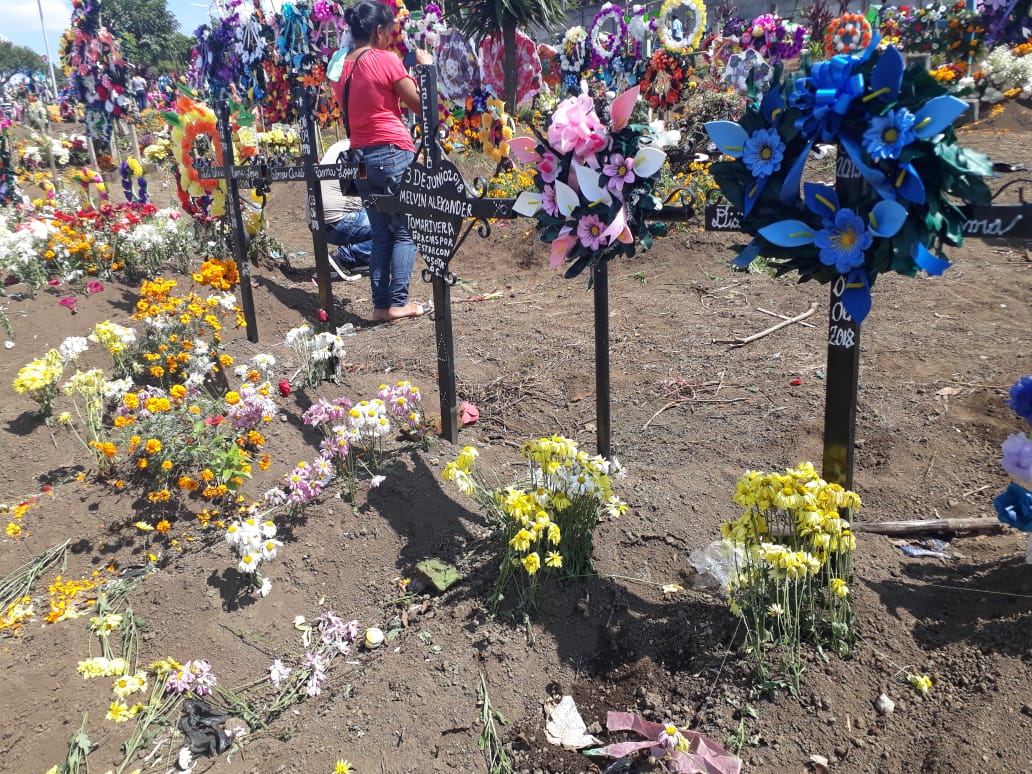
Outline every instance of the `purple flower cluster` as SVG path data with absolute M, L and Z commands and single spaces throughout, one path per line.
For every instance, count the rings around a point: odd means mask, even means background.
M 346 622 L 329 609 L 314 620 L 314 630 L 319 639 L 314 649 L 306 652 L 303 660 L 298 668 L 306 680 L 305 692 L 308 697 L 319 696 L 327 679 L 327 670 L 335 657 L 339 655 L 345 656 L 350 653 L 359 633 L 359 625 L 357 620 Z M 292 673 L 292 669 L 277 658 L 269 668 L 269 678 L 273 685 L 278 686 Z
M 210 663 L 205 659 L 186 661 L 182 668 L 171 673 L 166 684 L 166 693 L 182 694 L 191 691 L 198 696 L 210 695 L 217 682 L 216 678 L 212 671 Z
M 304 423 L 309 426 L 316 427 L 323 425 L 337 423 L 345 421 L 348 412 L 352 405 L 351 401 L 345 397 L 340 397 L 331 402 L 321 398 L 306 411 L 302 417 Z
M 271 390 L 268 384 L 259 387 L 249 382 L 245 382 L 238 391 L 240 398 L 239 402 L 228 407 L 226 414 L 227 418 L 232 426 L 237 429 L 254 429 L 264 422 L 269 421 L 276 416 L 278 409 L 276 403 L 268 394 Z
M 319 633 L 323 644 L 332 652 L 341 655 L 347 655 L 351 652 L 351 648 L 359 633 L 359 624 L 357 620 L 346 622 L 330 609 L 315 619 L 316 629 Z
M 306 696 L 313 697 L 321 694 L 322 687 L 327 678 L 326 669 L 329 664 L 329 660 L 325 655 L 315 652 L 310 652 L 305 654 L 304 661 L 301 668 L 310 672 L 306 688 Z

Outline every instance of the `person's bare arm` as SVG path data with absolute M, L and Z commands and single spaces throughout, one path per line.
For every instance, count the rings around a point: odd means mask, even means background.
M 418 113 L 420 108 L 420 96 L 413 78 L 404 78 L 395 82 L 393 86 L 396 94 L 413 113 Z M 432 64 L 432 58 L 429 53 L 418 48 L 415 55 L 417 64 Z
M 420 96 L 414 80 L 410 77 L 404 77 L 394 83 L 394 91 L 406 106 L 414 113 L 418 113 L 420 109 Z

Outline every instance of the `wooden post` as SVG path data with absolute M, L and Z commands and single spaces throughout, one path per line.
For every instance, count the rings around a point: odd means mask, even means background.
M 846 288 L 846 276 L 840 275 L 832 285 L 830 298 L 823 461 L 822 477 L 827 481 L 851 490 L 853 482 L 856 406 L 858 390 L 860 339 L 860 325 L 850 317 L 841 301 Z M 865 183 L 861 175 L 841 146 L 838 152 L 836 167 L 836 191 L 841 207 L 850 207 L 852 202 L 857 201 Z
M 297 99 L 301 106 L 300 117 L 300 144 L 306 186 L 308 223 L 312 236 L 320 307 L 327 315 L 326 323 L 330 330 L 336 331 L 336 322 L 326 236 L 323 230 L 323 205 L 321 187 L 315 168 L 320 162 L 321 149 L 317 148 L 317 136 L 314 117 L 314 96 L 312 88 L 300 87 Z
M 227 214 L 230 220 L 231 244 L 240 279 L 241 306 L 244 314 L 247 338 L 253 343 L 259 342 L 250 273 L 246 253 L 246 236 L 243 225 L 239 202 L 239 183 L 232 173 L 233 155 L 232 130 L 228 102 L 224 100 L 217 105 L 217 115 L 220 138 L 223 148 L 223 157 L 224 177 L 227 190 Z
M 609 315 L 608 292 L 608 260 L 603 258 L 592 270 L 594 302 L 596 405 L 597 446 L 598 454 L 607 459 L 611 459 L 611 421 L 609 337 L 608 319 Z

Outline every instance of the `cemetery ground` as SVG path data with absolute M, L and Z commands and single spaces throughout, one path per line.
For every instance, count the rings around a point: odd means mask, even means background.
M 1023 772 L 1032 769 L 1032 567 L 1024 562 L 1028 536 L 1008 531 L 949 534 L 948 558 L 906 556 L 889 536 L 859 534 L 852 589 L 859 642 L 849 658 L 808 653 L 798 698 L 778 684 L 752 684 L 739 626 L 721 597 L 696 588 L 687 556 L 717 538 L 719 524 L 738 515 L 730 494 L 745 469 L 777 470 L 821 456 L 829 288 L 728 269 L 734 235 L 704 232 L 696 222 L 677 226 L 650 251 L 610 266 L 613 447 L 628 474 L 616 487 L 631 509 L 595 533 L 595 576 L 579 584 L 546 586 L 531 622 L 489 615 L 485 600 L 497 569 L 486 519 L 440 475 L 461 448 L 438 439 L 391 457 L 379 487 L 360 486 L 354 504 L 327 495 L 299 521 L 281 525 L 284 546 L 268 568 L 274 590 L 263 600 L 244 594 L 229 546 L 184 514 L 163 534 L 135 529 L 151 504 L 89 476 L 90 456 L 65 430 L 41 425 L 27 399 L 0 389 L 0 502 L 14 503 L 37 496 L 22 518 L 23 534 L 2 540 L 0 575 L 5 577 L 51 545 L 72 541 L 64 579 L 117 576 L 159 554 L 157 566 L 128 599 L 142 626 L 138 661 L 207 659 L 224 687 L 265 678 L 273 658 L 296 659 L 301 652 L 295 616 L 311 620 L 326 609 L 390 633 L 385 646 L 336 660 L 322 695 L 290 707 L 266 729 L 253 729 L 240 752 L 200 762 L 198 772 L 331 772 L 342 757 L 359 772 L 487 772 L 478 741 L 483 729 L 482 691 L 508 722 L 495 727 L 516 771 L 575 773 L 606 767 L 545 741 L 542 704 L 552 695 L 571 694 L 590 729 L 606 742 L 606 711 L 627 710 L 694 729 L 739 752 L 749 772 L 801 772 L 824 755 L 832 772 Z M 993 516 L 992 499 L 1008 482 L 998 463 L 1000 442 L 1017 426 L 1004 395 L 1016 378 L 1032 372 L 1032 254 L 1027 243 L 989 239 L 949 252 L 955 265 L 940 278 L 883 275 L 873 290 L 873 309 L 862 328 L 854 487 L 865 501 L 858 522 Z M 482 467 L 507 482 L 521 472 L 518 446 L 527 439 L 561 432 L 593 451 L 595 440 L 592 299 L 583 277 L 568 282 L 546 268 L 548 253 L 526 220 L 495 223 L 490 238 L 470 237 L 450 264 L 462 281 L 452 289 L 459 397 L 479 407 L 480 420 L 460 431 L 460 444 L 479 448 Z M 130 727 L 103 719 L 112 695 L 107 680 L 83 681 L 75 664 L 98 651 L 82 618 L 41 626 L 38 619 L 0 641 L 1 701 L 8 714 L 0 739 L 0 770 L 29 773 L 61 763 L 86 714 L 90 771 L 117 769 Z M 422 388 L 426 410 L 437 415 L 435 328 L 427 318 L 371 326 L 368 285 L 335 282 L 338 323 L 353 323 L 342 384 L 293 389 L 267 433 L 273 464 L 244 487 L 254 497 L 272 485 L 318 442 L 299 417 L 316 398 L 372 397 L 380 384 L 406 378 Z M 290 266 L 264 262 L 252 271 L 260 344 L 233 331 L 228 351 L 240 359 L 269 351 L 289 378 L 294 369 L 283 334 L 318 313 L 311 244 L 304 220 L 303 184 L 278 186 L 269 205 L 269 231 L 286 246 Z M 19 367 L 69 335 L 84 335 L 102 319 L 127 322 L 138 288 L 115 281 L 68 312 L 53 293 L 5 300 L 17 344 L 0 358 L 0 384 L 9 385 Z M 1029 109 L 1011 104 L 1005 113 L 961 130 L 960 141 L 1001 161 L 1031 163 Z M 454 564 L 464 578 L 442 594 L 420 589 L 415 564 L 430 557 Z M 756 333 L 815 304 L 813 316 L 739 348 L 717 342 Z M 179 740 L 124 768 L 165 772 Z M 928 674 L 934 686 L 924 698 L 907 683 L 907 673 Z M 895 712 L 881 716 L 873 705 L 881 692 L 895 700 Z M 411 597 L 397 605 L 401 578 L 412 578 Z M 431 291 L 415 277 L 412 297 L 425 303 Z M 665 595 L 659 587 L 673 582 L 686 590 Z

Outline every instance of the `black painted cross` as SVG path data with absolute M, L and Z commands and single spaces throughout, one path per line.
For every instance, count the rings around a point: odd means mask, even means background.
M 299 105 L 302 164 L 298 166 L 274 166 L 264 162 L 239 165 L 233 165 L 232 127 L 228 102 L 218 104 L 217 115 L 224 166 L 203 166 L 197 162 L 201 179 L 225 179 L 227 187 L 227 214 L 230 224 L 232 250 L 241 280 L 241 304 L 244 314 L 248 340 L 258 342 L 257 324 L 247 259 L 247 238 L 243 226 L 239 198 L 239 181 L 245 181 L 252 187 L 274 183 L 304 181 L 306 185 L 306 214 L 312 236 L 320 307 L 327 315 L 326 323 L 333 330 L 336 326 L 328 248 L 322 225 L 324 220 L 320 181 L 355 178 L 359 172 L 359 163 L 320 164 L 314 118 L 314 91 L 307 87 L 294 93 Z
M 418 118 L 420 138 L 416 157 L 404 175 L 397 195 L 373 195 L 366 204 L 381 211 L 405 215 L 409 230 L 426 266 L 422 273 L 423 281 L 432 283 L 441 413 L 441 433 L 452 443 L 457 442 L 459 427 L 450 288 L 458 280 L 450 268 L 450 261 L 473 227 L 480 221 L 482 236 L 490 232 L 484 225 L 491 218 L 514 218 L 513 199 L 492 199 L 473 196 L 458 169 L 442 154 L 438 139 L 438 102 L 435 65 L 419 65 L 414 70 L 420 97 L 420 114 Z M 464 234 L 460 234 L 465 219 L 473 219 Z

